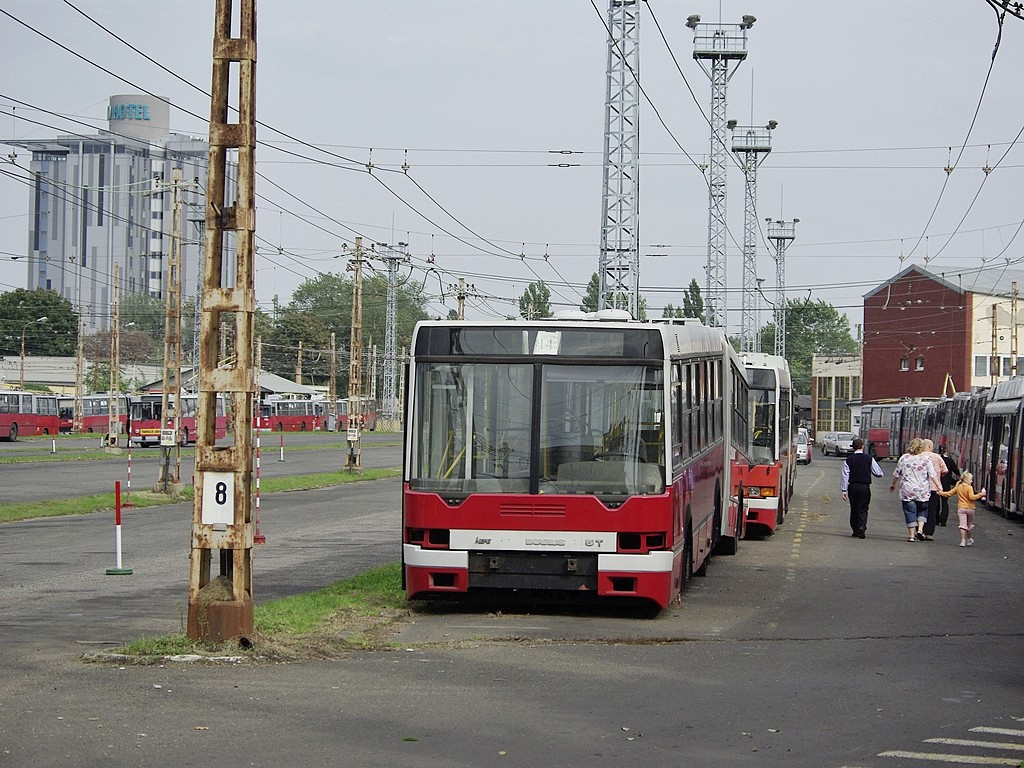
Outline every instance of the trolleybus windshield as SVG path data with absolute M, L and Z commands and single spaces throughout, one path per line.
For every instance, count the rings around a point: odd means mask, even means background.
M 483 492 L 585 494 L 616 497 L 664 492 L 664 377 L 660 367 L 628 364 L 564 364 L 564 360 L 546 362 L 543 351 L 530 361 L 503 362 L 497 358 L 476 362 L 419 362 L 415 374 L 415 409 L 409 429 L 413 436 L 410 488 L 456 496 Z M 548 342 L 539 334 L 527 350 Z

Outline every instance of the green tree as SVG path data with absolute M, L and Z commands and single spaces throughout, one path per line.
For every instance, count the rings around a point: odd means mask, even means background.
M 663 310 L 662 315 L 663 318 L 686 318 L 685 310 L 681 307 L 675 307 L 672 303 L 667 303 Z
M 582 301 L 580 305 L 580 309 L 585 312 L 597 312 L 599 304 L 600 282 L 598 273 L 594 272 L 588 284 Z
M 166 312 L 166 300 L 142 294 L 121 294 L 119 305 L 120 323 L 122 330 L 131 329 L 132 333 L 145 332 L 162 348 L 165 334 Z M 192 324 L 191 313 L 186 317 L 183 309 L 183 325 L 187 323 L 190 329 Z
M 520 317 L 527 319 L 540 319 L 552 317 L 550 301 L 551 294 L 543 280 L 529 284 L 519 300 Z
M 594 272 L 588 284 L 582 301 L 580 305 L 580 309 L 585 312 L 594 312 L 598 311 L 600 294 L 600 279 L 598 273 Z M 638 319 L 644 322 L 647 318 L 647 302 L 645 298 L 641 296 L 638 301 Z
M 699 319 L 704 324 L 706 324 L 705 308 L 700 287 L 696 279 L 692 278 L 690 283 L 683 297 L 683 317 Z
M 0 294 L 0 354 L 20 356 L 23 337 L 25 341 L 25 354 L 30 355 L 65 356 L 74 354 L 77 343 L 78 319 L 70 302 L 63 298 L 56 291 L 40 289 L 33 290 L 17 289 Z
M 263 369 L 293 380 L 297 363 L 299 340 L 303 343 L 303 384 L 325 385 L 329 382 L 331 358 L 330 335 L 334 331 L 336 355 L 335 382 L 336 391 L 342 396 L 347 393 L 352 310 L 352 280 L 338 273 L 324 273 L 301 284 L 286 307 L 276 301 L 274 318 L 257 318 L 256 324 L 263 339 Z M 362 281 L 362 341 L 364 349 L 371 344 L 377 347 L 379 360 L 385 339 L 387 314 L 387 276 L 374 275 Z M 408 279 L 399 282 L 396 295 L 396 352 L 409 345 L 415 323 L 428 317 L 422 285 Z M 364 359 L 364 372 L 369 370 Z
M 786 356 L 789 362 L 795 391 L 799 394 L 810 394 L 811 366 L 813 356 L 825 354 L 855 354 L 859 348 L 851 333 L 849 318 L 825 300 L 812 301 L 808 298 L 786 301 Z M 775 323 L 769 323 L 760 330 L 761 349 L 767 352 L 774 350 Z

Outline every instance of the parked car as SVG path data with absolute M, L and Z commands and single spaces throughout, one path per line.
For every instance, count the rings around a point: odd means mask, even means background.
M 826 432 L 821 441 L 821 448 L 823 455 L 831 455 L 835 456 L 851 454 L 853 451 L 852 442 L 855 437 L 854 433 L 850 432 Z
M 797 440 L 796 457 L 797 464 L 807 464 L 811 463 L 812 457 L 811 443 L 807 428 L 799 428 Z

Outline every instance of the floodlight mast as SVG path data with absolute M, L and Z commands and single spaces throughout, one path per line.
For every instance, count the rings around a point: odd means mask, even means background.
M 726 152 L 725 145 L 727 84 L 739 65 L 747 56 L 747 32 L 757 19 L 751 15 L 744 15 L 740 24 L 728 25 L 701 23 L 699 14 L 688 16 L 686 26 L 694 31 L 694 57 L 711 80 L 711 149 L 709 159 L 709 224 L 705 308 L 708 325 L 726 329 L 727 319 L 726 292 Z M 704 65 L 704 61 L 710 62 L 709 68 Z M 735 64 L 730 72 L 730 63 Z
M 775 261 L 776 267 L 775 335 L 775 354 L 782 357 L 786 356 L 786 342 L 785 251 L 795 238 L 795 226 L 800 220 L 796 218 L 789 222 L 781 220 L 773 221 L 768 217 L 768 238 L 774 242 L 776 249 Z
M 743 285 L 740 339 L 742 352 L 760 352 L 760 336 L 757 326 L 758 291 L 756 262 L 758 226 L 756 210 L 757 198 L 757 168 L 771 150 L 771 133 L 778 124 L 773 119 L 765 126 L 749 126 L 737 127 L 736 121 L 730 120 L 727 125 L 733 133 L 732 150 L 742 157 L 742 168 L 745 180 L 744 235 L 743 256 Z
M 638 206 L 639 160 L 639 0 L 609 0 L 608 21 L 609 36 L 603 174 L 602 219 L 600 248 L 598 309 L 624 309 L 634 318 L 638 317 L 639 269 Z

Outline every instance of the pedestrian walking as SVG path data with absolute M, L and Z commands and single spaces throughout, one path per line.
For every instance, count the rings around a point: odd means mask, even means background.
M 919 438 L 913 438 L 906 453 L 901 456 L 893 473 L 889 490 L 895 491 L 897 480 L 900 487 L 899 494 L 908 532 L 908 542 L 932 540 L 924 536 L 924 526 L 927 521 L 929 500 L 931 493 L 931 481 L 940 477 L 929 456 L 924 453 L 924 442 Z
M 948 491 L 952 489 L 959 480 L 960 474 L 960 470 L 956 462 L 948 453 L 946 445 L 940 445 L 938 449 L 938 453 L 943 460 L 948 471 L 941 476 L 940 480 L 942 487 L 942 491 Z M 942 493 L 938 517 L 938 525 L 941 527 L 946 527 L 949 514 L 949 503 L 950 499 L 947 494 Z
M 935 476 L 930 479 L 930 489 L 927 519 L 923 528 L 923 534 L 926 540 L 932 540 L 938 520 L 941 503 L 941 497 L 939 493 L 942 489 L 941 477 L 949 472 L 940 455 L 934 452 L 934 444 L 932 440 L 926 438 L 922 440 L 924 447 L 922 453 L 928 456 L 936 471 Z
M 871 477 L 884 477 L 883 472 L 873 457 L 864 453 L 864 441 L 858 437 L 852 441 L 853 453 L 846 458 L 841 471 L 840 488 L 843 498 L 850 502 L 850 523 L 853 537 L 865 539 L 871 492 Z
M 960 540 L 959 547 L 973 546 L 974 542 L 973 536 L 975 503 L 978 499 L 984 499 L 986 495 L 986 489 L 982 488 L 978 493 L 974 492 L 972 485 L 973 477 L 971 473 L 965 471 L 960 475 L 959 482 L 950 490 L 940 492 L 942 496 L 948 498 L 954 495 L 957 496 Z

